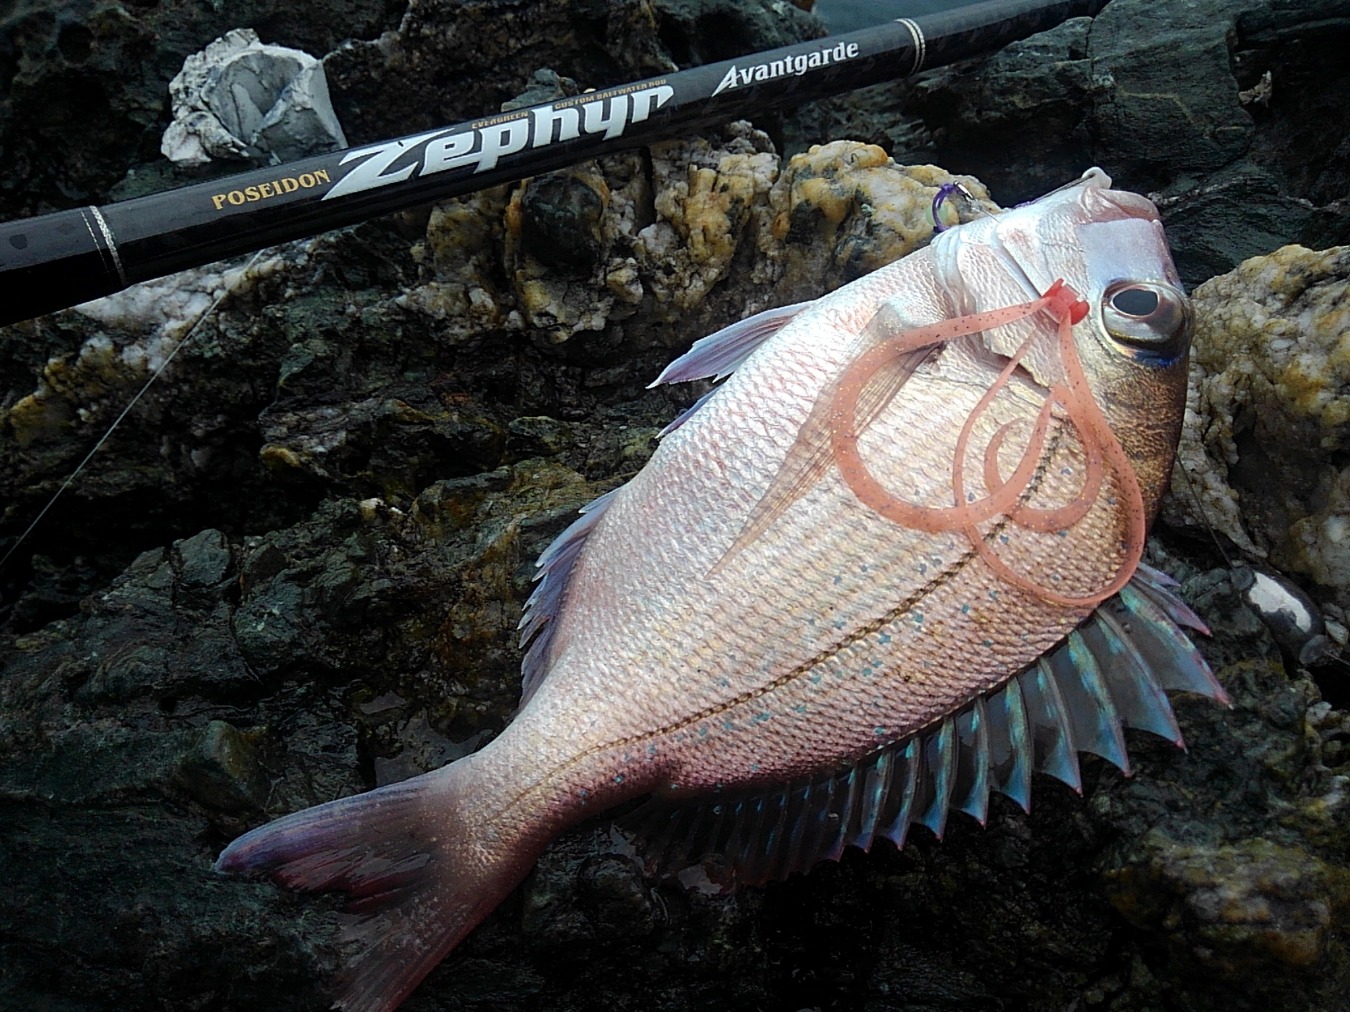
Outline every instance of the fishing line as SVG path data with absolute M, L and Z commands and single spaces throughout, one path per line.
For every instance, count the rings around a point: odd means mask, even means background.
M 1236 569 L 1236 565 L 1224 550 L 1215 530 L 1208 518 L 1202 501 L 1183 462 L 1178 458 L 1175 469 L 1180 472 L 1196 508 L 1197 514 L 1219 553 L 1230 570 Z
M 28 526 L 0 558 L 0 567 L 4 566 L 19 547 L 23 545 L 42 520 L 104 445 L 150 388 L 160 377 L 178 353 L 195 335 L 203 323 L 212 315 L 225 299 L 234 293 L 238 284 L 260 259 L 263 251 L 259 250 L 244 264 L 234 282 L 226 285 L 224 289 L 202 312 L 164 358 L 71 473 L 65 479 Z

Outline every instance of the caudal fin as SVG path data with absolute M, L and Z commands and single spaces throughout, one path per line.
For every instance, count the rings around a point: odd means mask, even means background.
M 529 871 L 536 853 L 512 851 L 494 836 L 489 847 L 483 818 L 468 817 L 467 757 L 443 769 L 361 795 L 338 800 L 286 816 L 239 837 L 222 852 L 214 867 L 225 874 L 263 874 L 280 884 L 306 891 L 339 891 L 349 895 L 340 938 L 353 954 L 338 981 L 334 1004 L 348 1012 L 388 1012 L 400 1004 L 436 964 L 478 924 Z

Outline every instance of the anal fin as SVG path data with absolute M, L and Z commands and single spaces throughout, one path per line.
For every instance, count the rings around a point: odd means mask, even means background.
M 1012 678 L 920 732 L 877 751 L 855 765 L 802 782 L 728 798 L 676 803 L 655 799 L 624 819 L 659 867 L 672 871 L 713 854 L 722 855 L 727 871 L 724 888 L 784 878 L 826 859 L 837 859 L 847 845 L 867 849 L 880 837 L 903 848 L 913 825 L 923 825 L 940 838 L 953 809 L 985 822 L 991 792 L 998 791 L 1028 809 L 1033 768 L 1081 790 L 1078 749 L 1094 752 L 1129 773 L 1124 729 L 1143 729 L 1179 740 L 1166 690 L 1190 691 L 1225 703 L 1228 698 L 1179 626 L 1200 622 L 1158 575 L 1148 570 L 1103 605 L 1052 650 Z

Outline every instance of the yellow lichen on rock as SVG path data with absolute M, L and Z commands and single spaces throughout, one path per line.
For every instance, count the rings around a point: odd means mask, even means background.
M 729 142 L 717 147 L 703 137 L 657 145 L 652 148 L 653 204 L 656 220 L 639 231 L 634 245 L 636 258 L 659 304 L 667 307 L 673 317 L 699 305 L 715 285 L 728 276 L 740 244 L 757 233 L 752 219 L 763 214 L 769 192 L 778 174 L 779 161 L 765 135 L 744 124 Z
M 420 259 L 434 275 L 433 280 L 410 290 L 398 299 L 405 308 L 426 314 L 442 322 L 446 340 L 463 340 L 502 324 L 504 313 L 494 280 L 500 247 L 499 231 L 504 220 L 509 223 L 507 187 L 497 187 L 442 202 L 431 210 L 424 241 L 419 246 Z
M 776 159 L 766 153 L 747 154 L 733 153 L 719 159 L 715 168 L 691 165 L 687 184 L 663 192 L 656 200 L 656 212 L 667 217 L 687 241 L 694 261 L 701 264 L 717 261 L 728 261 L 735 250 L 745 212 L 776 174 Z
M 1194 294 L 1197 322 L 1192 359 L 1192 391 L 1178 459 L 1206 505 L 1203 520 L 1192 513 L 1181 477 L 1173 485 L 1184 494 L 1169 504 L 1169 520 L 1217 526 L 1242 546 L 1270 552 L 1273 562 L 1343 591 L 1350 591 L 1350 474 L 1332 457 L 1350 448 L 1350 246 L 1318 251 L 1289 245 L 1269 255 L 1248 260 L 1233 271 L 1202 284 Z M 1247 526 L 1239 520 L 1238 501 Z
M 8 409 L 0 412 L 0 421 L 19 447 L 26 448 L 43 439 L 54 439 L 61 435 L 70 422 L 73 413 L 67 401 L 49 395 L 36 393 L 20 398 Z
M 1259 837 L 1217 845 L 1176 841 L 1159 829 L 1145 836 L 1133 862 L 1106 874 L 1105 895 L 1114 908 L 1135 926 L 1163 933 L 1178 953 L 1185 953 L 1208 972 L 1222 976 L 1237 975 L 1255 968 L 1306 967 L 1318 964 L 1336 927 L 1335 911 L 1350 899 L 1350 887 L 1343 870 L 1302 849 Z
M 623 215 L 610 213 L 617 194 L 595 162 L 585 162 L 566 170 L 531 179 L 514 191 L 505 213 L 506 228 L 503 259 L 510 272 L 522 323 L 550 344 L 561 343 L 579 331 L 602 331 L 615 308 L 616 294 L 605 282 L 611 254 Z M 619 194 L 621 204 L 633 202 L 630 194 Z M 632 189 L 631 172 L 620 188 Z
M 790 160 L 769 197 L 773 221 L 762 245 L 772 256 L 774 246 L 781 246 L 783 296 L 788 302 L 818 294 L 822 279 L 830 290 L 904 256 L 926 244 L 933 232 L 932 202 L 939 186 L 957 181 L 994 211 L 985 187 L 971 176 L 955 176 L 935 166 L 899 166 L 879 147 L 854 141 L 836 141 L 814 147 Z
M 1289 245 L 1265 257 L 1250 259 L 1231 272 L 1203 284 L 1194 295 L 1200 309 L 1194 358 L 1205 373 L 1203 387 L 1210 402 L 1251 407 L 1262 413 L 1264 426 L 1304 441 L 1311 439 L 1324 450 L 1337 450 L 1347 445 L 1346 422 L 1350 420 L 1350 371 L 1350 299 L 1346 299 L 1346 283 L 1350 275 L 1350 246 L 1319 251 Z
M 445 202 L 432 212 L 425 240 L 416 247 L 425 280 L 397 300 L 403 308 L 435 317 L 451 343 L 488 330 L 523 332 L 540 345 L 559 345 L 582 333 L 611 332 L 607 340 L 680 347 L 701 334 L 768 307 L 814 298 L 923 246 L 933 234 L 932 202 L 942 184 L 958 181 L 992 210 L 983 184 L 932 166 L 897 166 L 882 148 L 850 140 L 819 145 L 782 163 L 766 133 L 742 122 L 727 125 L 717 137 L 699 137 L 655 144 L 643 154 L 619 154 L 538 176 L 519 184 Z M 958 224 L 958 208 L 950 203 L 941 210 L 946 225 Z M 635 333 L 622 325 L 634 316 L 642 322 Z

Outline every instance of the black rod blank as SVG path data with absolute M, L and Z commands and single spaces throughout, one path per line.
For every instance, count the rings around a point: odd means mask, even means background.
M 848 34 L 819 39 L 398 138 L 97 207 L 88 206 L 0 224 L 0 326 L 120 291 L 128 285 L 287 241 L 314 235 L 418 204 L 447 198 L 770 109 L 799 104 L 989 52 L 1078 16 L 1094 16 L 1108 0 L 992 0 L 936 14 L 894 21 Z

